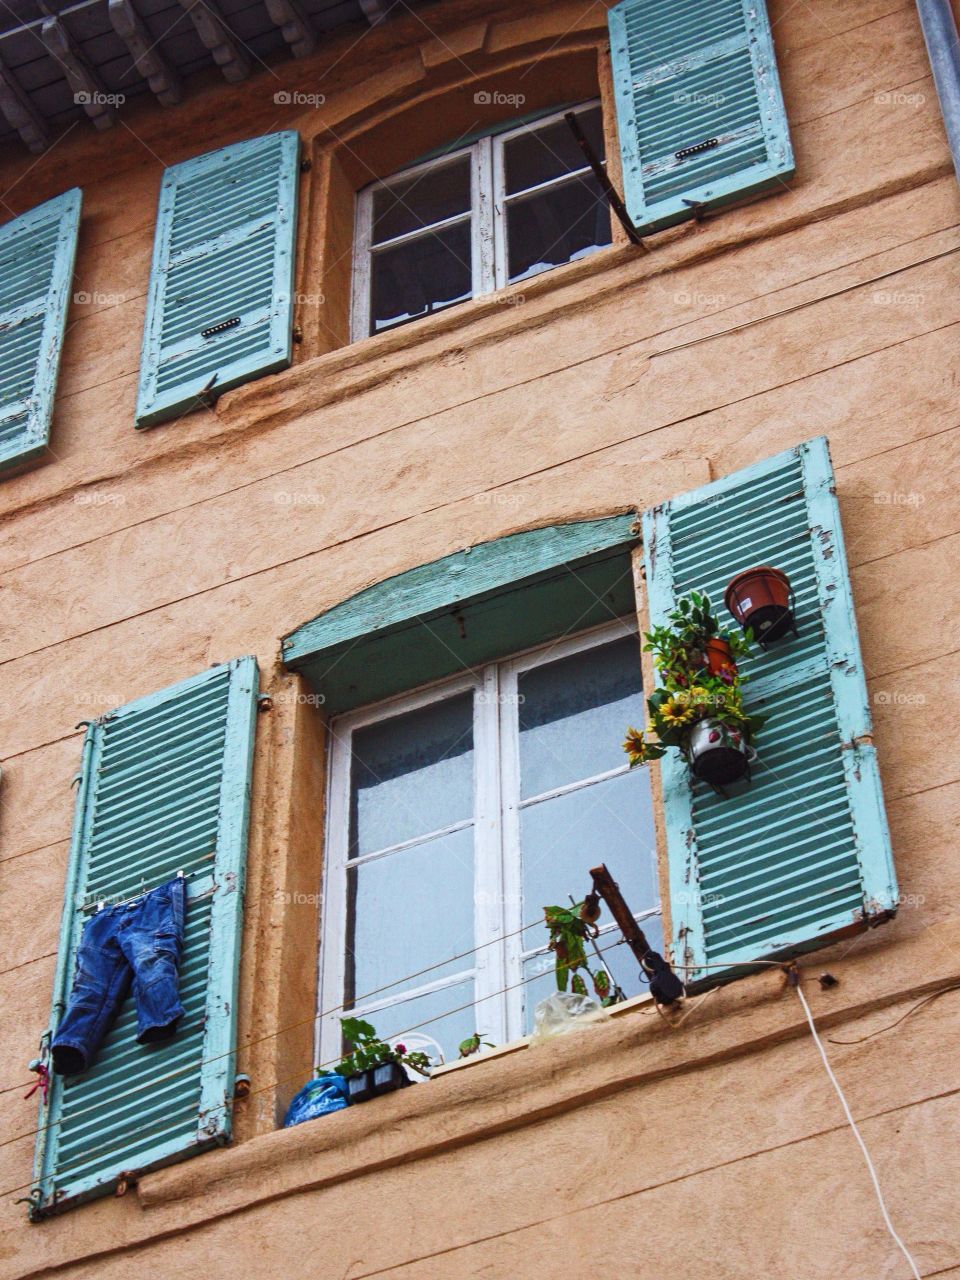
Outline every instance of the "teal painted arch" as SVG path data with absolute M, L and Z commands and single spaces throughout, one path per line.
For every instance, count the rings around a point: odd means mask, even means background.
M 331 714 L 380 700 L 519 650 L 623 616 L 635 610 L 631 553 L 639 538 L 635 511 L 600 519 L 563 523 L 519 532 L 476 545 L 379 582 L 303 624 L 282 640 L 282 656 L 288 668 L 302 672 Z

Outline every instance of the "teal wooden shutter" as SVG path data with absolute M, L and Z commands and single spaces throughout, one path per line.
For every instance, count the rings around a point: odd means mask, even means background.
M 726 800 L 691 778 L 685 764 L 671 751 L 661 763 L 667 833 L 674 958 L 693 982 L 735 974 L 738 962 L 808 950 L 885 919 L 896 911 L 898 896 L 876 758 L 832 469 L 826 439 L 819 438 L 644 513 L 643 528 L 650 613 L 653 624 L 664 623 L 676 597 L 703 589 L 733 627 L 722 603 L 725 585 L 739 570 L 767 564 L 786 571 L 795 590 L 798 633 L 741 663 L 747 708 L 768 718 L 755 743 L 759 755 L 751 783 L 735 784 Z
M 22 464 L 46 451 L 72 279 L 82 197 L 81 190 L 75 188 L 0 227 L 0 470 Z
M 795 171 L 765 0 L 627 0 L 608 11 L 612 63 L 626 205 L 638 228 L 651 232 L 695 215 L 699 208 L 707 208 L 775 187 Z
M 227 1141 L 231 1132 L 238 962 L 258 670 L 250 657 L 214 667 L 173 687 L 130 704 L 90 724 L 85 738 L 54 989 L 48 1045 L 72 986 L 76 950 L 84 924 L 98 901 L 119 902 L 184 873 L 187 884 L 186 932 L 180 979 L 184 1016 L 175 1038 L 163 1045 L 137 1045 L 134 1003 L 129 997 L 90 1070 L 80 1076 L 52 1078 L 49 1100 L 41 1109 L 31 1208 L 35 1219 L 112 1190 L 122 1175 L 145 1172 Z
M 299 164 L 299 137 L 289 130 L 264 136 L 218 150 L 167 169 L 162 183 L 142 351 L 136 425 L 147 427 L 210 403 L 220 393 L 250 379 L 286 367 L 291 361 L 294 252 Z

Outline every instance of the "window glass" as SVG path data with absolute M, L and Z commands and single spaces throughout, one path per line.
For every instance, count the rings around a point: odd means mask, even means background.
M 587 164 L 585 157 L 565 120 L 560 119 L 539 127 L 534 125 L 524 132 L 506 140 L 503 145 L 506 195 L 513 194 L 568 173 L 584 169 Z M 578 121 L 599 159 L 603 161 L 605 156 L 601 109 L 598 105 L 576 113 Z
M 474 834 L 472 826 L 361 863 L 348 869 L 348 912 L 353 924 L 347 947 L 347 994 L 349 999 L 386 999 L 403 991 L 472 967 L 474 938 Z M 418 977 L 421 970 L 464 952 L 466 956 Z M 374 995 L 390 983 L 390 990 Z
M 538 274 L 553 267 L 577 260 L 612 242 L 609 210 L 596 178 L 589 171 L 534 195 L 521 197 L 508 205 L 505 213 L 507 224 L 508 282 L 513 283 Z
M 521 796 L 522 800 L 623 765 L 626 761 L 621 746 L 626 726 L 644 721 L 639 645 L 635 634 L 519 673 L 518 683 Z
M 579 897 L 590 889 L 589 869 L 605 861 L 634 913 L 648 909 L 657 903 L 655 840 L 648 772 L 637 769 L 524 807 L 521 812 L 521 847 L 524 921 L 534 919 L 545 905 L 569 905 L 569 894 Z M 602 916 L 600 924 L 609 923 L 609 916 Z
M 455 215 L 471 213 L 471 156 L 465 155 L 445 165 L 428 169 L 375 190 L 373 197 L 373 243 L 377 244 L 403 234 L 426 228 Z
M 470 223 L 465 222 L 435 233 L 429 232 L 413 240 L 373 253 L 371 273 L 371 333 L 438 311 L 472 297 L 472 249 Z
M 352 737 L 351 857 L 356 857 L 428 834 L 473 817 L 473 730 L 472 693 L 464 693 L 356 730 Z

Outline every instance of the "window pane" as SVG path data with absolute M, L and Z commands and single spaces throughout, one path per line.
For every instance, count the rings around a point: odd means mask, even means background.
M 593 174 L 572 178 L 567 182 L 530 197 L 511 202 L 506 207 L 509 281 L 515 282 L 555 266 L 576 260 L 611 243 L 610 215 L 600 187 Z
M 521 798 L 527 798 L 626 764 L 622 743 L 627 725 L 640 724 L 644 718 L 638 638 L 630 636 L 521 673 L 518 678 L 520 742 Z
M 534 127 L 504 143 L 504 163 L 507 194 L 513 194 L 572 171 L 583 169 L 588 162 L 565 121 L 562 119 L 539 128 Z M 598 105 L 577 113 L 580 125 L 600 160 L 605 156 L 601 109 Z
M 474 1033 L 477 1014 L 474 1007 L 474 983 L 470 980 L 365 1015 L 383 1039 L 393 1042 L 399 1037 L 408 1049 L 422 1048 L 435 1055 L 435 1048 L 424 1040 L 438 1041 L 447 1062 L 457 1059 L 459 1044 Z
M 471 157 L 467 155 L 440 168 L 434 168 L 375 190 L 373 197 L 373 243 L 378 243 L 412 231 L 428 227 L 451 216 L 469 212 L 471 208 Z
M 348 871 L 348 919 L 346 993 L 348 999 L 384 998 L 474 966 L 471 954 L 420 976 L 409 977 L 438 962 L 471 950 L 474 944 L 474 829 L 470 827 L 352 867 Z M 399 979 L 407 979 L 375 998 L 372 993 Z
M 372 255 L 371 264 L 371 334 L 407 320 L 426 315 L 470 298 L 472 293 L 471 225 L 469 221 L 436 233 L 426 233 L 420 238 Z
M 412 839 L 473 817 L 473 698 L 470 692 L 362 728 L 353 734 L 350 857 L 355 857 Z
M 597 942 L 602 954 L 602 961 L 627 998 L 640 994 L 647 990 L 647 984 L 640 981 L 639 964 L 626 944 L 613 945 L 620 933 L 601 935 Z M 533 979 L 524 984 L 524 1033 L 528 1034 L 533 1031 L 536 1004 L 556 991 L 553 953 L 548 953 L 527 958 L 523 965 L 524 979 Z M 653 949 L 663 953 L 662 921 L 659 915 L 641 921 L 640 926 Z M 592 954 L 587 961 L 594 972 L 602 965 Z M 593 995 L 592 985 L 587 978 L 588 994 Z
M 589 868 L 605 862 L 634 914 L 655 907 L 659 900 L 656 876 L 655 841 L 649 773 L 646 769 L 637 769 L 523 808 L 520 815 L 522 862 L 523 920 L 533 920 L 546 905 L 569 904 L 569 894 L 579 901 L 591 888 Z M 612 922 L 604 908 L 600 925 Z M 528 948 L 532 944 L 528 933 L 523 940 Z

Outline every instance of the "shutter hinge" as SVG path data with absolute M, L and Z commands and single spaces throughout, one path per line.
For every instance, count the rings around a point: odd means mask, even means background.
M 272 696 L 268 693 L 259 693 L 257 696 L 257 708 L 259 712 L 270 712 L 273 708 L 273 701 Z
M 298 344 L 303 343 L 303 330 L 301 325 L 297 324 L 293 326 L 292 333 L 292 341 Z
M 300 172 L 309 172 L 312 167 L 312 160 L 308 157 L 302 157 L 300 161 Z

